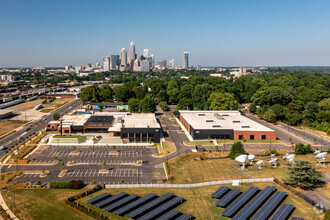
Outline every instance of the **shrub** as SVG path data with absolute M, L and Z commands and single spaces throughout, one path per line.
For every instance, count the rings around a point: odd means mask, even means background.
M 57 189 L 68 189 L 69 187 L 69 181 L 51 181 L 49 185 L 50 185 L 50 188 Z
M 296 144 L 295 149 L 295 153 L 298 154 L 302 154 L 304 155 L 309 153 L 313 153 L 313 151 L 310 144 L 308 144 L 305 146 L 304 144 L 300 143 L 298 144 Z
M 276 154 L 277 155 L 278 154 L 276 150 L 277 149 L 270 149 L 272 150 L 268 150 L 264 153 L 268 156 L 272 154 Z
M 329 220 L 330 218 L 330 210 L 327 210 L 325 213 L 324 220 Z
M 232 145 L 229 156 L 231 159 L 235 159 L 238 156 L 243 154 L 247 154 L 246 153 L 244 149 L 243 144 L 239 141 L 237 142 L 236 142 Z
M 83 181 L 81 180 L 71 180 L 69 183 L 68 187 L 70 188 L 68 189 L 80 189 L 84 187 Z

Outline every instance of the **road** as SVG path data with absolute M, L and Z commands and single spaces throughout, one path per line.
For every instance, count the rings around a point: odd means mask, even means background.
M 62 115 L 67 113 L 81 105 L 81 100 L 77 99 L 68 104 L 41 119 L 32 123 L 25 127 L 5 137 L 0 140 L 0 146 L 8 147 L 7 148 L 7 150 L 6 150 L 0 154 L 1 157 L 5 155 L 5 153 L 16 147 L 17 145 L 30 137 L 44 129 L 46 125 L 49 121 L 53 120 L 53 114 L 55 113 L 59 113 Z
M 324 149 L 326 149 L 330 148 L 330 141 L 327 140 L 319 136 L 313 134 L 307 131 L 298 129 L 288 125 L 282 123 L 277 125 L 277 127 L 279 127 L 302 138 L 303 139 L 313 143 L 315 143 L 315 145 L 323 145 Z
M 295 144 L 301 143 L 308 144 L 308 142 L 304 141 L 303 138 L 298 137 L 294 134 L 292 134 L 286 130 L 282 128 L 277 127 L 277 126 L 260 119 L 248 114 L 244 114 L 244 116 L 267 127 L 277 132 L 276 133 L 277 138 L 278 138 L 284 142 L 291 144 L 290 139 L 291 137 L 292 142 Z

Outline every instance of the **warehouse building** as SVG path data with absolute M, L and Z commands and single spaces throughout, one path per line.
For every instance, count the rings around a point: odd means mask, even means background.
M 222 139 L 245 140 L 276 140 L 276 133 L 275 131 L 256 122 L 244 116 L 238 111 L 186 111 L 180 110 L 178 113 L 178 117 L 180 121 L 194 140 L 201 140 L 210 138 L 215 139 Z
M 127 143 L 134 143 L 151 142 L 160 143 L 161 128 L 156 119 L 155 114 L 151 113 L 133 113 L 133 114 L 125 112 L 98 112 L 88 115 L 66 115 L 57 121 L 52 121 L 47 124 L 47 131 L 56 131 L 62 134 L 79 134 L 94 133 L 92 134 L 105 133 L 112 137 L 121 137 L 121 139 Z

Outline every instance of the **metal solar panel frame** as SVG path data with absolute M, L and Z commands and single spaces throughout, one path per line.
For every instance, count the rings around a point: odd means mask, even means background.
M 304 220 L 304 218 L 297 217 L 293 217 L 289 220 Z
M 283 204 L 277 211 L 274 215 L 271 220 L 284 220 L 288 219 L 289 216 L 294 209 L 294 205 L 288 204 Z
M 222 197 L 230 191 L 230 188 L 225 186 L 220 187 L 216 192 L 215 192 L 210 196 L 213 198 L 220 199 Z
M 229 191 L 226 195 L 221 198 L 223 199 L 221 199 L 215 203 L 215 205 L 221 207 L 225 207 L 227 206 L 241 194 L 240 190 L 233 189 Z
M 165 203 L 150 211 L 144 215 L 137 219 L 140 220 L 149 220 L 154 219 L 159 216 L 161 215 L 170 209 L 176 206 L 180 203 L 181 204 L 184 200 L 184 198 L 182 197 L 175 197 L 170 200 L 169 200 Z
M 227 217 L 233 217 L 244 205 L 258 193 L 259 189 L 258 187 L 250 187 L 249 189 L 242 194 L 232 203 L 220 214 Z
M 152 201 L 151 202 L 144 205 L 131 212 L 125 215 L 127 216 L 127 217 L 135 219 L 142 215 L 143 215 L 148 212 L 156 206 L 161 204 L 167 201 L 173 197 L 176 196 L 172 193 L 167 193 L 163 195 Z
M 256 195 L 239 213 L 232 219 L 235 220 L 245 220 L 250 218 L 260 207 L 276 190 L 276 188 L 272 186 L 266 186 L 263 190 Z
M 120 215 L 126 215 L 124 214 L 128 213 L 142 205 L 146 204 L 153 200 L 157 198 L 157 195 L 153 193 L 151 193 L 147 195 L 131 203 L 130 203 L 119 209 L 114 211 L 115 214 Z
M 112 195 L 109 193 L 105 193 L 101 194 L 86 201 L 87 203 L 94 204 L 99 202 L 105 199 L 110 197 Z
M 100 202 L 95 204 L 96 207 L 101 208 L 102 208 L 110 204 L 111 203 L 113 203 L 123 198 L 128 196 L 128 194 L 126 192 L 122 192 L 117 194 L 113 196 L 111 196 L 111 197 Z
M 277 208 L 280 205 L 287 195 L 287 193 L 285 192 L 277 191 L 266 203 L 253 217 L 252 220 L 264 220 L 268 219 Z
M 181 212 L 175 209 L 173 209 L 169 211 L 160 216 L 161 217 L 156 218 L 156 220 L 172 220 L 177 218 L 175 217 L 181 214 Z
M 193 216 L 191 214 L 183 213 L 183 214 L 176 218 L 175 220 L 189 220 L 193 219 Z
M 105 207 L 103 209 L 109 212 L 111 212 L 117 209 L 118 209 L 123 206 L 136 200 L 141 197 L 134 194 L 133 194 L 131 195 L 130 195 L 120 200 Z

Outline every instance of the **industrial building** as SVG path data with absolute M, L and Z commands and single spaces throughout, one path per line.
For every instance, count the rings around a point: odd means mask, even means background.
M 178 117 L 180 121 L 194 140 L 201 140 L 210 138 L 215 139 L 222 139 L 245 140 L 276 140 L 276 133 L 275 131 L 256 122 L 244 116 L 238 111 L 186 111 L 180 110 L 178 113 Z
M 155 114 L 151 113 L 139 113 L 117 112 L 98 112 L 88 115 L 64 115 L 59 121 L 52 121 L 47 124 L 46 131 L 56 131 L 63 134 L 78 134 L 95 133 L 93 134 L 102 133 L 107 133 L 111 137 L 120 137 L 124 142 L 129 143 L 153 142 L 158 143 L 160 142 L 161 132 L 161 127 L 156 119 Z

